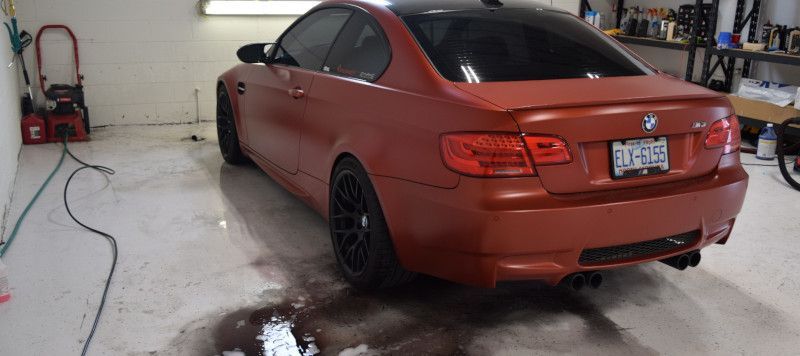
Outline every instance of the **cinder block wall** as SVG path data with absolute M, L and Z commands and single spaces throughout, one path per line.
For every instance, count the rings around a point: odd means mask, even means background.
M 44 24 L 63 24 L 72 28 L 79 40 L 81 72 L 85 77 L 84 83 L 93 125 L 151 124 L 193 122 L 196 116 L 195 88 L 199 89 L 201 119 L 208 120 L 214 118 L 215 80 L 220 73 L 237 63 L 235 51 L 245 43 L 274 41 L 295 17 L 206 17 L 198 14 L 195 0 L 16 0 L 22 27 L 33 34 Z M 45 33 L 42 46 L 45 72 L 49 83 L 72 83 L 74 79 L 71 44 L 62 32 L 54 31 Z M 32 45 L 25 55 L 33 78 L 37 78 L 35 51 Z M 34 92 L 40 102 L 44 98 L 36 82 Z

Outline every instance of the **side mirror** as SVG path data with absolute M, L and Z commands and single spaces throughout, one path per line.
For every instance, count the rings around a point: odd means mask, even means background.
M 256 43 L 243 46 L 237 51 L 237 55 L 240 60 L 245 63 L 267 63 L 268 59 L 267 53 L 271 48 L 273 44 L 271 43 Z

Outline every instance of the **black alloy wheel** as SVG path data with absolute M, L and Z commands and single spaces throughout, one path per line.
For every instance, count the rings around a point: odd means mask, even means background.
M 217 97 L 217 131 L 220 149 L 222 155 L 226 162 L 236 165 L 246 163 L 247 159 L 242 152 L 238 138 L 238 134 L 236 128 L 235 118 L 230 99 L 225 88 L 221 86 L 218 90 Z
M 350 276 L 360 276 L 365 272 L 370 255 L 370 245 L 371 233 L 370 216 L 367 206 L 364 191 L 356 176 L 351 171 L 344 171 L 339 176 L 333 187 L 333 207 L 331 223 L 336 253 L 341 259 L 342 266 Z
M 393 243 L 376 193 L 367 174 L 359 162 L 351 157 L 342 160 L 337 166 L 333 176 L 330 192 L 329 218 L 332 242 L 339 267 L 345 278 L 354 286 L 364 289 L 371 289 L 393 287 L 413 280 L 416 274 L 406 270 L 401 266 L 396 256 Z

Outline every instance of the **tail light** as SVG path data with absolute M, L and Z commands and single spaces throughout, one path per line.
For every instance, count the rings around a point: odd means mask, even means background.
M 741 144 L 741 138 L 740 127 L 738 118 L 734 115 L 727 118 L 716 121 L 711 126 L 704 146 L 708 149 L 724 148 L 723 154 L 727 154 L 739 151 Z
M 456 133 L 443 135 L 441 139 L 441 146 L 443 161 L 448 168 L 458 173 L 470 176 L 481 177 L 513 177 L 536 176 L 536 171 L 533 163 L 544 165 L 567 163 L 573 161 L 567 144 L 562 139 L 552 136 L 523 135 L 510 133 Z
M 535 172 L 531 163 L 529 155 L 519 134 L 492 134 L 470 133 L 461 133 L 443 135 L 441 141 L 443 159 L 448 168 L 465 175 L 483 177 L 503 177 L 534 176 Z
M 564 164 L 572 162 L 572 157 L 571 152 L 567 144 L 562 138 L 555 136 L 525 135 L 524 139 L 527 146 L 530 151 L 536 165 L 540 166 L 549 165 Z

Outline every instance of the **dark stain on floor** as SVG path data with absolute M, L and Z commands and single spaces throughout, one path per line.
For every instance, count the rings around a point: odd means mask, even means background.
M 274 316 L 294 319 L 293 333 L 299 345 L 304 348 L 308 345 L 303 339 L 303 335 L 311 335 L 324 355 L 337 355 L 341 350 L 365 344 L 372 350 L 383 354 L 456 355 L 475 353 L 468 349 L 473 340 L 484 331 L 514 323 L 523 323 L 538 329 L 547 329 L 548 324 L 557 323 L 558 318 L 567 315 L 579 316 L 585 325 L 579 329 L 589 331 L 584 337 L 599 344 L 614 345 L 635 354 L 654 354 L 652 350 L 623 337 L 624 330 L 609 319 L 582 294 L 562 288 L 555 288 L 536 283 L 520 283 L 502 284 L 496 289 L 481 289 L 463 286 L 424 276 L 415 282 L 397 289 L 374 292 L 363 292 L 348 288 L 334 292 L 313 294 L 305 300 L 305 306 L 300 308 L 293 307 L 294 300 L 256 310 L 244 310 L 228 315 L 218 323 L 214 333 L 217 351 L 240 349 L 248 355 L 261 355 L 261 344 L 256 339 L 264 325 Z M 247 320 L 247 327 L 235 327 L 240 320 Z M 559 345 L 569 345 L 569 340 L 554 340 Z M 570 352 L 567 347 L 551 351 Z M 581 330 L 575 330 L 567 334 L 573 334 Z

